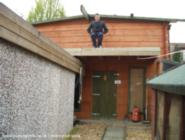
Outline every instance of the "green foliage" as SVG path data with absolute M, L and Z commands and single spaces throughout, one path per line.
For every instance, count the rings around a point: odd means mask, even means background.
M 35 0 L 36 6 L 33 8 L 31 10 L 28 15 L 27 20 L 28 21 L 32 23 L 36 22 L 40 22 L 44 21 L 49 20 L 60 18 L 65 16 L 65 12 L 63 7 L 59 2 L 59 0 Z
M 180 62 L 178 63 L 182 62 L 183 58 L 182 53 L 179 52 L 179 53 L 174 54 L 173 57 L 173 61 L 178 62 Z

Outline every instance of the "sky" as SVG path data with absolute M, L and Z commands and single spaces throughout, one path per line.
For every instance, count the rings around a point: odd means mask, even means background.
M 88 13 L 92 14 L 97 13 L 108 15 L 123 15 L 127 16 L 131 14 L 129 13 L 134 13 L 135 16 L 150 17 L 172 18 L 174 18 L 185 19 L 184 9 L 185 7 L 185 0 L 60 0 L 60 2 L 64 7 L 67 16 L 80 15 L 81 15 L 80 9 L 80 5 L 83 4 L 88 12 Z M 27 16 L 29 12 L 35 5 L 35 0 L 0 0 L 0 2 L 1 2 L 11 9 L 16 13 L 25 19 L 26 19 Z M 177 23 L 173 23 L 170 32 L 170 42 L 172 42 L 185 43 L 185 22 L 179 22 Z

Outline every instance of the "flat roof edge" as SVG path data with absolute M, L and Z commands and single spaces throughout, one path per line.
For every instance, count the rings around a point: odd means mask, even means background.
M 129 47 L 125 47 L 119 48 L 115 47 L 113 48 L 65 48 L 65 50 L 69 52 L 71 55 L 76 56 L 152 56 L 159 55 L 160 53 L 160 47 Z

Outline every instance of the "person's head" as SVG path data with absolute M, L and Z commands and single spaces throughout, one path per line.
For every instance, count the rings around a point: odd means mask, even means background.
M 97 15 L 96 13 L 94 17 L 95 21 L 100 21 L 100 16 L 97 12 Z

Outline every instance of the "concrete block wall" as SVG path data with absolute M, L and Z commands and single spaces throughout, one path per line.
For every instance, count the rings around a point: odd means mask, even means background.
M 74 89 L 75 74 L 72 72 L 39 56 L 21 48 L 18 46 L 2 39 L 0 39 L 0 134 L 0 138 L 3 133 L 7 140 L 21 139 L 21 137 L 25 137 L 29 139 L 33 138 L 38 140 L 40 136 L 45 139 L 53 139 L 57 135 L 59 135 L 58 138 L 65 134 L 72 128 L 73 120 L 73 111 Z

